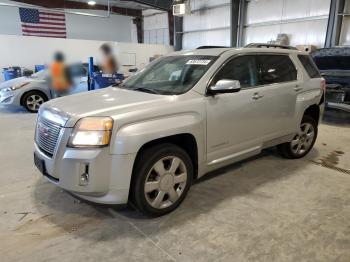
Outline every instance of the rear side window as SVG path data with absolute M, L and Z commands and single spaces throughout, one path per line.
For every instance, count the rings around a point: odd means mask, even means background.
M 297 72 L 296 68 L 293 63 L 287 55 L 259 55 L 260 73 L 261 80 L 262 84 L 270 84 L 288 82 L 297 80 Z
M 319 78 L 320 76 L 320 74 L 315 64 L 309 55 L 298 55 L 298 57 L 303 66 L 307 72 L 310 78 Z

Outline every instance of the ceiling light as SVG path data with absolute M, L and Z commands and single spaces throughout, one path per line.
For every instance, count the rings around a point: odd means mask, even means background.
M 91 6 L 92 6 L 96 5 L 96 1 L 88 1 L 87 4 Z

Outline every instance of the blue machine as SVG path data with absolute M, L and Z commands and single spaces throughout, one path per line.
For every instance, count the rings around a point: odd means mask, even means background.
M 19 67 L 12 67 L 8 68 L 3 68 L 3 73 L 4 79 L 5 81 L 9 80 L 14 79 L 21 76 L 21 68 Z
M 88 91 L 92 90 L 105 88 L 112 85 L 120 83 L 124 80 L 124 76 L 125 75 L 116 73 L 112 75 L 105 75 L 101 72 L 94 72 L 93 57 L 89 57 L 89 72 Z
M 35 65 L 35 72 L 38 72 L 45 69 L 47 67 L 44 65 Z

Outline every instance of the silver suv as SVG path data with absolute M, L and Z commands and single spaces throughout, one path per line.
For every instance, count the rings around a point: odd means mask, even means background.
M 57 99 L 45 103 L 39 110 L 35 138 L 35 164 L 48 180 L 60 187 L 86 200 L 106 204 L 119 204 L 132 203 L 145 214 L 156 216 L 171 212 L 183 201 L 193 181 L 211 171 L 259 153 L 264 148 L 276 146 L 285 158 L 301 158 L 309 152 L 315 142 L 318 126 L 324 107 L 324 94 L 325 84 L 308 54 L 290 49 L 268 48 L 215 48 L 178 52 L 158 59 L 119 86 Z

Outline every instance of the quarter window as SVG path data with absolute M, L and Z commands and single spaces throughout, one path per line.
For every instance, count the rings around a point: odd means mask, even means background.
M 304 67 L 308 74 L 310 78 L 319 78 L 320 76 L 320 74 L 317 68 L 317 67 L 309 55 L 298 55 L 298 57 L 300 61 Z
M 297 80 L 297 71 L 293 63 L 287 55 L 259 55 L 260 68 L 259 70 L 262 84 L 270 84 L 288 82 Z
M 258 85 L 258 77 L 255 57 L 247 55 L 245 56 L 241 56 L 233 59 L 226 64 L 219 72 L 215 77 L 214 82 L 215 83 L 220 80 L 225 79 L 234 80 L 238 80 L 240 83 L 242 88 L 252 87 Z

